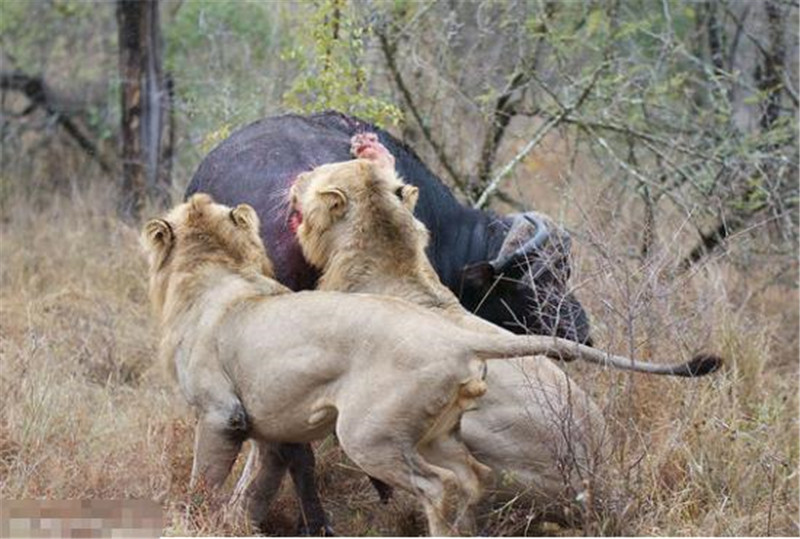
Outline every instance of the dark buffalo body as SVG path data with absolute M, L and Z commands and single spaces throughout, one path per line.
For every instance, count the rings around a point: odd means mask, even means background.
M 323 164 L 351 159 L 350 138 L 358 132 L 375 132 L 382 144 L 396 157 L 396 168 L 403 180 L 420 188 L 420 195 L 415 214 L 430 230 L 429 258 L 443 282 L 458 295 L 463 305 L 485 319 L 517 333 L 553 334 L 582 342 L 588 342 L 589 327 L 586 315 L 580 304 L 566 288 L 569 266 L 566 255 L 546 264 L 536 264 L 536 251 L 506 266 L 502 274 L 474 270 L 495 259 L 504 247 L 504 240 L 515 219 L 473 209 L 461 205 L 446 186 L 427 168 L 410 148 L 374 125 L 336 112 L 328 112 L 309 116 L 287 115 L 263 119 L 236 131 L 205 158 L 192 179 L 185 195 L 204 191 L 228 206 L 246 202 L 254 207 L 262 220 L 261 236 L 274 263 L 277 279 L 294 290 L 314 288 L 318 273 L 307 264 L 288 225 L 288 189 L 298 174 Z

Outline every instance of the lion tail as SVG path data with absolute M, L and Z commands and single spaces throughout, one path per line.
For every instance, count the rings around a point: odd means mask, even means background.
M 553 359 L 566 361 L 581 360 L 618 369 L 652 374 L 688 377 L 699 377 L 715 372 L 722 366 L 723 361 L 720 357 L 710 354 L 700 354 L 688 361 L 675 364 L 656 364 L 634 360 L 628 357 L 615 355 L 571 341 L 555 337 L 536 336 L 476 334 L 474 340 L 473 351 L 476 357 L 483 360 L 498 359 L 539 355 L 544 355 Z

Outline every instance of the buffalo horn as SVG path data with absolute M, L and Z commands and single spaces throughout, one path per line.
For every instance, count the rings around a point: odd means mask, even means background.
M 495 259 L 489 262 L 495 273 L 501 273 L 507 270 L 509 266 L 520 258 L 525 257 L 530 253 L 541 248 L 549 238 L 550 232 L 543 219 L 534 214 L 530 215 L 526 213 L 521 216 L 535 226 L 536 230 L 534 236 L 523 245 L 510 254 L 502 257 L 499 256 Z

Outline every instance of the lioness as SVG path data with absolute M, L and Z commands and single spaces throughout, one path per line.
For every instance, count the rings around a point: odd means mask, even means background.
M 219 487 L 226 478 L 245 438 L 265 446 L 275 442 L 306 442 L 323 437 L 335 429 L 343 449 L 354 462 L 372 476 L 414 494 L 424 506 L 431 535 L 458 533 L 459 519 L 480 496 L 480 476 L 488 470 L 471 457 L 454 433 L 462 412 L 486 391 L 483 360 L 489 358 L 536 354 L 547 347 L 546 339 L 521 336 L 491 335 L 465 330 L 433 312 L 394 298 L 330 292 L 291 292 L 271 278 L 273 269 L 258 235 L 259 221 L 253 209 L 245 204 L 232 209 L 212 202 L 211 197 L 198 193 L 160 219 L 149 220 L 141 237 L 149 259 L 150 297 L 159 319 L 161 334 L 159 353 L 177 381 L 181 391 L 197 413 L 192 484 L 201 479 L 211 488 Z M 259 476 L 255 486 L 267 487 Z
M 400 297 L 441 313 L 462 327 L 491 334 L 510 334 L 464 310 L 452 292 L 440 282 L 425 253 L 428 237 L 426 228 L 412 216 L 418 188 L 403 183 L 395 173 L 391 156 L 374 138 L 364 134 L 353 139 L 354 153 L 362 159 L 325 165 L 299 176 L 291 191 L 291 218 L 306 259 L 322 271 L 318 289 L 378 293 Z M 574 497 L 592 473 L 594 462 L 602 452 L 605 423 L 596 405 L 555 365 L 547 361 L 511 360 L 491 363 L 487 378 L 489 390 L 476 409 L 464 415 L 461 434 L 472 454 L 492 468 L 500 484 L 516 494 L 526 490 L 533 500 L 549 504 Z M 715 370 L 718 359 L 704 356 L 679 366 L 643 364 L 564 341 L 547 339 L 554 346 L 545 352 L 556 359 L 566 353 L 594 362 L 662 374 L 697 375 Z
M 399 297 L 429 308 L 441 309 L 460 324 L 478 330 L 497 332 L 502 330 L 467 311 L 448 287 L 442 284 L 425 254 L 428 241 L 428 230 L 412 215 L 418 196 L 418 188 L 404 183 L 394 172 L 394 159 L 371 132 L 354 137 L 352 150 L 360 159 L 320 166 L 309 172 L 300 174 L 290 190 L 290 218 L 306 259 L 322 272 L 316 289 L 375 293 Z M 561 339 L 552 339 L 553 348 L 545 353 L 555 359 L 561 359 L 563 352 L 556 349 L 571 346 L 569 357 L 621 369 L 653 374 L 691 377 L 704 375 L 715 371 L 722 364 L 718 357 L 703 354 L 681 364 L 652 364 L 610 354 Z

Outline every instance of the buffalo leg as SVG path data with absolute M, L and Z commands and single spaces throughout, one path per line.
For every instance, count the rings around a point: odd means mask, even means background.
M 279 453 L 278 445 L 258 442 L 253 442 L 246 466 L 234 492 L 234 499 L 243 499 L 246 511 L 253 525 L 262 532 L 266 530 L 267 520 L 267 514 L 271 503 L 278 491 L 288 466 L 288 464 Z
M 289 467 L 289 471 L 295 486 L 296 492 L 301 504 L 301 513 L 298 525 L 298 533 L 302 535 L 317 536 L 321 535 L 330 536 L 334 534 L 328 523 L 317 491 L 315 477 L 315 458 L 310 444 L 281 444 L 278 448 L 279 453 Z
M 377 492 L 380 500 L 384 504 L 388 504 L 393 494 L 393 490 L 392 486 L 372 476 L 368 476 L 369 479 L 372 485 Z

